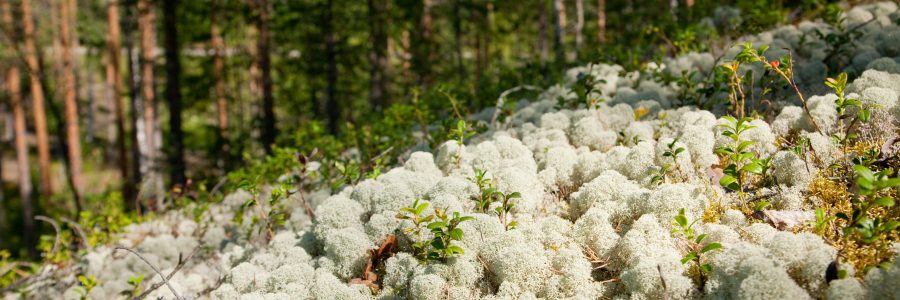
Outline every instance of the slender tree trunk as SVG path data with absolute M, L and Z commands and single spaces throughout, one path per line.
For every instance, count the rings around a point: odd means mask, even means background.
M 106 40 L 107 44 L 106 79 L 109 101 L 113 103 L 114 108 L 116 131 L 116 137 L 115 141 L 117 150 L 119 171 L 121 176 L 124 180 L 122 189 L 125 207 L 129 209 L 136 209 L 132 206 L 134 199 L 134 189 L 136 183 L 129 169 L 130 164 L 126 144 L 126 133 L 124 107 L 121 95 L 123 87 L 120 64 L 121 60 L 120 50 L 121 48 L 121 30 L 119 22 L 119 5 L 118 0 L 109 0 L 107 3 L 107 20 L 108 28 Z
M 140 117 L 140 85 L 138 79 L 138 53 L 135 52 L 133 30 L 134 32 L 134 11 L 131 9 L 125 9 L 126 15 L 124 19 L 126 20 L 125 41 L 125 45 L 127 57 L 126 62 L 128 66 L 129 102 L 130 107 L 129 112 L 129 125 L 131 129 L 128 137 L 131 142 L 130 160 L 131 162 L 130 168 L 132 181 L 134 182 L 134 194 L 131 200 L 131 206 L 140 213 L 141 206 L 140 199 L 138 196 L 138 183 L 142 182 L 141 164 L 140 135 L 138 124 Z
M 432 11 L 433 5 L 432 0 L 422 0 L 421 15 L 419 21 L 419 25 L 413 43 L 414 50 L 413 59 L 413 64 L 417 77 L 417 84 L 426 89 L 431 81 L 432 50 L 431 52 L 433 25 Z
M 456 60 L 458 76 L 459 79 L 464 79 L 466 75 L 465 67 L 463 61 L 462 46 L 462 26 L 461 5 L 460 0 L 453 0 L 453 26 Z
M 555 46 L 556 58 L 558 62 L 565 62 L 565 32 L 567 24 L 567 21 L 565 8 L 565 4 L 563 0 L 554 0 L 555 26 Z
M 210 29 L 211 35 L 211 45 L 213 49 L 213 67 L 214 87 L 217 109 L 217 117 L 220 142 L 225 153 L 227 153 L 228 145 L 228 109 L 224 72 L 224 61 L 223 57 L 225 49 L 224 41 L 219 26 L 222 21 L 221 0 L 213 0 L 210 7 L 211 13 L 211 25 Z
M 177 11 L 177 0 L 163 0 L 164 29 L 166 37 L 165 42 L 166 70 L 167 75 L 166 86 L 166 96 L 169 109 L 169 124 L 171 147 L 171 151 L 169 159 L 170 177 L 170 184 L 174 186 L 177 185 L 183 185 L 185 181 L 185 168 L 182 123 L 182 116 L 180 82 L 180 74 L 181 68 L 178 48 Z
M 493 34 L 495 30 L 494 25 L 495 24 L 494 17 L 494 2 L 486 2 L 487 20 L 487 28 L 485 32 L 485 42 L 484 49 L 485 69 L 490 69 L 492 58 L 491 49 L 493 38 Z
M 32 200 L 32 185 L 26 138 L 26 116 L 22 98 L 20 72 L 17 63 L 10 62 L 6 74 L 6 88 L 13 113 L 14 125 L 14 141 L 17 160 L 18 184 L 20 195 L 20 201 L 23 210 L 24 238 L 29 257 L 34 258 L 38 257 L 36 246 L 36 231 L 33 218 L 34 214 Z M 17 32 L 14 23 L 12 8 L 9 0 L 0 0 L 0 9 L 2 9 L 2 25 L 5 32 L 10 33 Z M 6 215 L 4 210 L 0 215 L 0 228 L 5 229 L 6 221 Z M 0 236 L 0 243 L 5 245 L 6 239 Z M 9 43 L 16 43 L 15 38 L 10 36 Z M 2 195 L 0 195 L 0 204 L 2 204 Z
M 326 109 L 328 117 L 328 121 L 329 131 L 333 134 L 338 133 L 339 124 L 338 124 L 341 114 L 340 106 L 337 102 L 336 88 L 337 82 L 337 74 L 338 72 L 336 58 L 336 38 L 333 27 L 333 0 L 326 0 L 326 6 L 325 17 L 323 29 L 325 37 L 326 80 Z
M 583 41 L 584 39 L 583 35 L 584 21 L 585 21 L 584 14 L 584 0 L 576 0 L 575 4 L 576 8 L 576 13 L 575 36 L 575 51 L 578 55 L 583 45 Z
M 602 44 L 606 42 L 606 19 L 605 6 L 606 0 L 598 0 L 597 15 L 597 38 L 598 42 Z
M 389 19 L 387 15 L 389 2 L 384 0 L 368 0 L 370 31 L 370 37 L 371 49 L 369 53 L 370 73 L 370 93 L 369 98 L 371 106 L 377 110 L 379 110 L 387 106 L 387 100 L 389 96 L 387 75 L 389 66 L 387 53 L 388 47 L 388 37 L 387 30 Z
M 258 37 L 257 42 L 258 60 L 261 73 L 262 101 L 262 131 L 260 139 L 266 152 L 272 154 L 272 145 L 274 144 L 277 132 L 274 108 L 273 85 L 271 75 L 270 38 L 268 25 L 271 8 L 268 0 L 255 0 L 256 7 L 258 15 L 257 21 Z
M 145 159 L 147 183 L 145 187 L 151 190 L 144 190 L 149 192 L 156 203 L 153 205 L 160 206 L 163 192 L 163 186 L 159 168 L 156 126 L 156 116 L 154 68 L 155 58 L 154 49 L 156 45 L 155 36 L 155 8 L 152 0 L 138 0 L 137 4 L 138 14 L 138 27 L 141 35 L 140 44 L 141 94 L 143 114 L 143 119 Z
M 541 65 L 544 66 L 549 58 L 549 49 L 547 40 L 548 32 L 547 34 L 548 21 L 547 10 L 545 1 L 538 1 L 538 26 L 539 24 L 538 33 L 538 43 L 537 47 L 539 50 Z
M 82 205 L 81 200 L 84 190 L 84 181 L 82 175 L 82 168 L 80 134 L 75 71 L 73 49 L 73 40 L 72 29 L 70 26 L 74 24 L 74 14 L 73 7 L 68 0 L 64 0 L 59 7 L 60 17 L 60 29 L 59 29 L 62 51 L 59 58 L 63 67 L 62 72 L 63 96 L 65 111 L 66 135 L 69 163 L 69 172 L 75 196 L 76 210 L 81 211 Z
M 46 117 L 45 100 L 41 78 L 41 70 L 38 58 L 38 54 L 34 34 L 35 31 L 33 17 L 31 9 L 31 0 L 21 0 L 21 8 L 23 28 L 23 39 L 25 51 L 25 58 L 28 69 L 30 83 L 32 106 L 34 115 L 35 131 L 37 139 L 38 159 L 38 164 L 41 178 L 40 182 L 41 194 L 45 197 L 51 196 L 53 192 L 48 131 Z

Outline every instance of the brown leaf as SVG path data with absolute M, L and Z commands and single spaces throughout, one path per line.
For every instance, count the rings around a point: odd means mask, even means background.
M 756 218 L 767 222 L 778 230 L 788 230 L 796 226 L 800 225 L 809 220 L 815 220 L 815 213 L 812 211 L 788 211 L 766 210 L 754 212 L 752 216 Z
M 371 288 L 374 292 L 379 289 L 378 277 L 375 271 L 392 255 L 392 251 L 397 243 L 396 235 L 389 234 L 381 244 L 377 250 L 368 250 L 369 259 L 366 265 L 361 278 L 353 278 L 348 282 L 351 284 L 364 284 Z

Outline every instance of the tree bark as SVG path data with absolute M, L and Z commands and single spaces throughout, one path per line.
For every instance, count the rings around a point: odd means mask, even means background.
M 6 74 L 6 88 L 13 113 L 14 123 L 14 140 L 17 162 L 17 174 L 21 205 L 23 210 L 24 240 L 29 257 L 34 258 L 38 257 L 36 246 L 36 231 L 33 218 L 32 185 L 26 138 L 26 116 L 23 101 L 21 95 L 21 82 L 18 64 L 10 62 Z M 18 31 L 14 26 L 12 7 L 9 0 L 0 0 L 2 12 L 3 29 L 7 33 L 13 34 Z M 6 222 L 5 211 L 0 213 L 0 228 L 5 228 Z M 16 43 L 14 38 L 10 36 L 9 43 Z M 0 244 L 5 244 L 5 238 L 0 238 Z M 0 198 L 0 204 L 2 204 L 2 198 Z
M 140 43 L 141 95 L 143 122 L 143 137 L 145 153 L 146 183 L 142 192 L 146 192 L 155 202 L 146 204 L 160 206 L 163 195 L 163 185 L 159 167 L 159 162 L 157 134 L 157 119 L 155 93 L 155 82 L 154 73 L 155 55 L 154 51 L 156 45 L 155 34 L 155 8 L 152 0 L 137 0 L 138 28 L 141 36 Z M 153 210 L 160 207 L 147 207 Z
M 597 15 L 597 38 L 598 42 L 602 44 L 606 42 L 606 19 L 605 6 L 606 0 L 598 0 Z
M 211 38 L 211 45 L 213 49 L 213 66 L 214 88 L 217 110 L 217 117 L 220 142 L 225 150 L 228 148 L 228 109 L 224 72 L 224 61 L 223 57 L 225 49 L 224 41 L 219 26 L 222 21 L 221 0 L 212 0 L 211 7 L 211 22 L 210 26 Z
M 260 137 L 261 142 L 266 153 L 272 154 L 272 146 L 277 135 L 277 129 L 275 125 L 275 121 L 273 90 L 273 86 L 271 74 L 270 39 L 268 24 L 270 15 L 271 7 L 268 0 L 255 0 L 256 7 L 258 15 L 256 24 L 258 31 L 257 47 L 259 66 L 261 73 L 260 82 L 262 90 L 262 131 Z
M 370 31 L 370 38 L 371 48 L 369 53 L 370 73 L 370 93 L 369 98 L 371 106 L 376 110 L 380 110 L 388 105 L 387 101 L 389 96 L 387 75 L 389 66 L 387 53 L 388 47 L 388 38 L 387 29 L 389 22 L 389 18 L 387 15 L 389 2 L 384 0 L 368 0 Z
M 31 8 L 31 0 L 21 0 L 21 8 L 23 28 L 23 40 L 25 51 L 25 58 L 28 70 L 30 84 L 31 96 L 37 142 L 38 156 L 38 163 L 41 180 L 40 181 L 41 194 L 45 197 L 50 197 L 53 192 L 53 187 L 51 173 L 51 166 L 48 131 L 46 118 L 45 99 L 41 77 L 41 70 L 38 58 L 37 48 L 34 36 L 35 28 Z
M 73 49 L 73 36 L 71 26 L 75 24 L 75 15 L 74 6 L 67 0 L 63 0 L 59 7 L 60 17 L 60 27 L 59 32 L 62 51 L 59 58 L 62 63 L 63 96 L 65 111 L 65 129 L 69 162 L 69 173 L 75 197 L 76 210 L 80 212 L 83 206 L 81 200 L 84 190 L 84 180 L 82 176 L 82 169 L 80 133 L 75 72 Z
M 575 4 L 576 8 L 576 13 L 575 36 L 575 48 L 576 56 L 582 48 L 584 37 L 583 39 L 584 17 L 584 0 L 576 0 Z
M 326 107 L 329 131 L 335 135 L 338 131 L 339 127 L 338 123 L 341 115 L 341 109 L 337 102 L 337 95 L 336 90 L 338 72 L 336 58 L 336 38 L 333 26 L 333 0 L 327 0 L 325 10 L 323 31 L 325 40 L 326 76 Z
M 462 39 L 463 31 L 462 26 L 461 5 L 460 0 L 453 0 L 453 26 L 456 60 L 458 76 L 459 79 L 464 79 L 466 76 L 466 72 L 465 67 L 463 61 L 462 46 Z
M 169 109 L 169 139 L 171 143 L 171 151 L 169 155 L 170 183 L 172 186 L 183 185 L 185 181 L 185 168 L 182 123 L 182 116 L 180 82 L 180 76 L 181 68 L 180 64 L 177 23 L 177 0 L 163 0 L 164 29 L 166 37 L 165 44 L 166 70 L 167 75 L 166 86 L 166 98 Z
M 413 43 L 413 68 L 415 68 L 417 84 L 426 89 L 431 81 L 431 64 L 433 55 L 431 50 L 433 26 L 433 19 L 431 11 L 433 6 L 432 0 L 422 0 L 421 14 Z
M 548 25 L 547 6 L 545 1 L 538 1 L 538 26 L 539 24 L 538 33 L 538 43 L 537 47 L 539 50 L 541 65 L 544 66 L 549 58 L 549 52 L 547 40 L 547 29 Z
M 109 0 L 107 3 L 107 23 L 108 27 L 106 39 L 107 56 L 106 69 L 106 85 L 107 83 L 109 101 L 113 103 L 114 109 L 116 131 L 116 137 L 115 141 L 117 150 L 119 171 L 121 177 L 124 181 L 122 187 L 123 198 L 125 207 L 129 209 L 134 209 L 133 205 L 136 183 L 129 169 L 130 163 L 126 143 L 127 138 L 126 133 L 124 107 L 121 95 L 123 88 L 120 63 L 121 59 L 120 51 L 121 47 L 121 33 L 118 0 Z
M 128 66 L 129 102 L 130 107 L 129 112 L 129 125 L 131 129 L 128 137 L 131 142 L 130 161 L 131 178 L 135 184 L 133 187 L 135 193 L 131 201 L 131 206 L 140 213 L 141 205 L 138 195 L 138 185 L 142 180 L 141 166 L 140 133 L 138 122 L 140 118 L 140 83 L 138 79 L 139 65 L 137 55 L 134 45 L 134 13 L 134 9 L 126 9 L 124 18 L 126 26 L 124 33 L 125 37 L 125 45 L 127 55 L 126 62 Z
M 565 56 L 565 32 L 567 24 L 567 21 L 565 8 L 565 4 L 563 0 L 554 0 L 555 26 L 555 46 L 556 58 L 558 62 L 564 62 L 566 57 Z

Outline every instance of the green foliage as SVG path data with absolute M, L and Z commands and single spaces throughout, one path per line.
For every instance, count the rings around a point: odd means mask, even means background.
M 81 295 L 81 299 L 90 299 L 89 295 L 92 290 L 96 287 L 98 283 L 94 274 L 89 277 L 79 274 L 77 278 L 80 284 L 79 291 Z
M 685 215 L 685 211 L 683 208 L 679 210 L 679 214 L 675 216 L 672 224 L 677 227 L 671 231 L 674 234 L 679 232 L 687 245 L 688 252 L 681 260 L 682 264 L 692 263 L 697 267 L 700 286 L 703 286 L 706 276 L 712 269 L 711 265 L 707 263 L 703 263 L 701 259 L 703 255 L 711 251 L 722 249 L 722 244 L 713 242 L 703 245 L 702 242 L 706 238 L 706 234 L 701 234 L 696 236 L 693 227 L 699 219 L 690 222 Z
M 833 89 L 835 93 L 838 97 L 835 101 L 836 109 L 842 135 L 836 134 L 831 137 L 841 145 L 846 145 L 851 141 L 856 139 L 856 134 L 851 131 L 857 123 L 868 123 L 871 117 L 871 110 L 867 107 L 863 107 L 862 102 L 858 99 L 845 97 L 845 91 L 848 79 L 847 73 L 841 73 L 835 78 L 826 78 L 825 85 Z M 845 129 L 844 120 L 853 117 Z M 849 111 L 856 111 L 855 116 L 845 115 Z
M 142 284 L 145 278 L 145 275 L 141 274 L 130 278 L 128 280 L 128 284 L 133 287 L 132 288 L 131 292 L 131 296 L 136 296 L 140 294 L 141 294 L 142 288 Z
M 458 120 L 455 128 L 451 130 L 447 137 L 452 140 L 456 140 L 458 145 L 460 146 L 464 145 L 465 140 L 469 138 L 475 134 L 469 130 L 465 121 L 466 120 Z
M 464 253 L 463 249 L 453 242 L 462 240 L 464 233 L 462 229 L 458 228 L 459 224 L 475 218 L 468 216 L 462 216 L 457 212 L 453 212 L 450 217 L 442 209 L 434 209 L 434 213 L 425 215 L 425 211 L 429 206 L 428 202 L 420 203 L 418 198 L 410 206 L 402 208 L 396 217 L 402 220 L 410 220 L 414 227 L 403 230 L 407 234 L 415 233 L 415 236 L 411 238 L 413 255 L 422 262 L 446 262 L 447 259 Z M 426 240 L 422 235 L 423 228 L 428 230 L 432 234 L 431 238 Z
M 667 175 L 669 171 L 674 168 L 678 173 L 678 176 L 682 179 L 685 177 L 681 170 L 677 160 L 679 155 L 686 150 L 682 147 L 676 147 L 676 143 L 678 142 L 678 138 L 675 138 L 669 143 L 665 146 L 667 147 L 663 154 L 663 157 L 671 158 L 672 162 L 664 165 L 660 168 L 659 172 L 651 177 L 651 183 L 655 184 L 659 184 L 665 181 Z
M 720 147 L 715 150 L 716 153 L 727 158 L 729 163 L 723 170 L 724 175 L 719 181 L 720 185 L 733 191 L 738 191 L 743 192 L 744 188 L 745 177 L 749 174 L 763 175 L 766 170 L 768 165 L 768 161 L 758 159 L 756 154 L 747 150 L 755 142 L 746 140 L 741 140 L 741 134 L 750 129 L 756 127 L 748 124 L 751 119 L 746 117 L 740 119 L 736 119 L 730 116 L 722 117 L 729 122 L 718 125 L 724 128 L 722 135 L 728 137 L 733 142 L 729 145 Z
M 824 235 L 826 227 L 830 222 L 837 218 L 833 216 L 826 216 L 825 211 L 823 208 L 820 207 L 815 209 L 815 220 L 807 221 L 814 227 L 814 231 L 820 235 Z
M 876 172 L 862 165 L 854 165 L 853 169 L 856 174 L 856 184 L 857 192 L 852 199 L 852 211 L 849 215 L 843 212 L 835 214 L 837 218 L 844 220 L 848 225 L 842 229 L 846 236 L 853 236 L 866 244 L 870 244 L 882 238 L 883 235 L 900 227 L 900 221 L 881 217 L 873 214 L 871 210 L 881 207 L 889 208 L 895 206 L 895 199 L 888 194 L 896 187 L 900 185 L 900 177 L 890 177 L 894 174 L 892 169 L 886 169 Z
M 476 176 L 468 179 L 475 183 L 479 190 L 478 194 L 472 197 L 475 202 L 475 211 L 483 213 L 487 213 L 493 204 L 498 203 L 494 210 L 506 230 L 514 229 L 518 226 L 518 222 L 514 220 L 509 220 L 509 216 L 515 205 L 511 202 L 514 199 L 521 198 L 521 194 L 518 192 L 504 193 L 496 189 L 492 180 L 486 176 L 486 170 L 475 169 Z

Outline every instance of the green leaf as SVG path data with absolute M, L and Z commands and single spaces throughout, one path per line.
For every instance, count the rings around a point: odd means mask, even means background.
M 506 195 L 507 200 L 508 199 L 521 198 L 521 194 L 518 192 L 513 192 L 513 193 Z
M 754 141 L 748 140 L 746 141 L 742 141 L 739 145 L 737 149 L 738 152 L 742 152 L 754 144 Z
M 455 245 L 451 245 L 447 247 L 448 252 L 452 253 L 453 254 L 464 254 L 464 249 L 459 246 Z
M 437 237 L 433 239 L 431 243 L 431 246 L 436 249 L 443 249 L 447 246 L 444 243 L 443 239 Z
M 454 229 L 450 231 L 450 235 L 451 239 L 456 240 L 461 240 L 463 237 L 463 232 L 462 230 L 458 228 L 454 228 Z
M 724 187 L 734 190 L 738 190 L 740 187 L 738 186 L 737 188 L 733 188 L 733 186 L 737 186 L 737 180 L 736 178 L 731 176 L 732 175 L 726 175 L 719 179 L 719 184 Z
M 890 179 L 886 179 L 877 181 L 877 185 L 881 188 L 891 188 L 900 186 L 900 178 L 888 178 Z
M 867 109 L 863 109 L 858 112 L 857 117 L 861 123 L 868 123 L 871 117 L 871 111 Z
M 869 169 L 866 167 L 862 165 L 854 165 L 853 168 L 859 178 L 865 179 L 866 181 L 871 182 L 875 181 L 875 176 L 873 172 Z
M 684 264 L 693 260 L 698 259 L 698 255 L 694 252 L 690 252 L 681 259 L 681 263 Z
M 424 202 L 417 207 L 415 213 L 416 215 L 420 215 L 426 210 L 429 205 L 429 203 L 428 202 Z
M 872 202 L 873 204 L 888 207 L 892 207 L 895 203 L 895 202 L 893 198 L 889 196 L 884 196 L 886 197 L 881 197 L 876 199 Z
M 706 234 L 702 234 L 700 235 L 696 238 L 695 243 L 699 244 L 705 239 L 707 235 Z
M 710 264 L 704 264 L 699 267 L 701 272 L 704 273 L 709 273 L 711 270 L 712 269 Z
M 508 228 L 510 229 L 514 229 L 518 227 L 519 223 L 516 221 L 512 221 L 508 224 Z
M 447 225 L 446 223 L 441 221 L 437 221 L 429 224 L 427 226 L 428 229 L 433 229 L 446 227 Z
M 705 253 L 710 251 L 715 250 L 722 248 L 722 245 L 719 243 L 711 243 L 702 248 L 701 253 Z
M 472 220 L 476 219 L 474 217 L 470 216 L 463 216 L 465 217 L 461 217 L 458 219 L 458 223 L 459 221 L 460 223 L 464 221 Z
M 762 174 L 764 170 L 762 166 L 758 163 L 757 162 L 753 162 L 748 164 L 743 167 L 742 166 L 742 171 L 751 172 L 749 173 L 757 174 L 761 175 Z
M 899 226 L 900 226 L 900 221 L 889 221 L 881 226 L 884 228 L 883 231 L 892 231 L 895 229 Z

